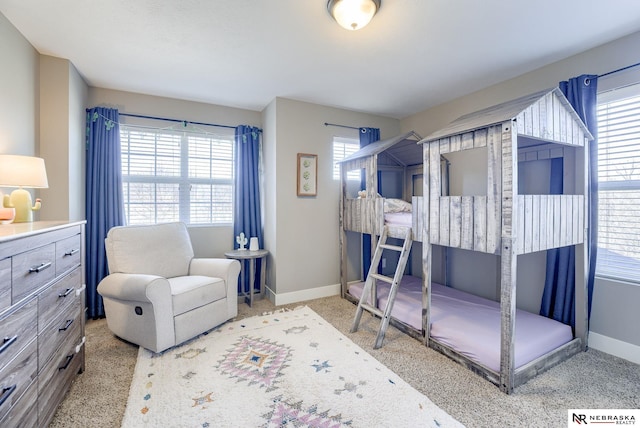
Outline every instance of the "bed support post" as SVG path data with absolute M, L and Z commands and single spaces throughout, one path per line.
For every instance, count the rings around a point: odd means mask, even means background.
M 422 327 L 425 346 L 429 347 L 430 333 L 431 290 L 432 248 L 430 237 L 430 188 L 431 178 L 430 176 L 433 172 L 433 165 L 430 164 L 430 142 L 423 145 L 423 205 L 422 210 L 424 214 L 422 224 L 422 316 Z
M 500 290 L 501 322 L 501 350 L 500 373 L 500 389 L 506 393 L 511 393 L 515 385 L 515 357 L 514 349 L 516 306 L 517 259 L 516 246 L 518 237 L 514 234 L 518 230 L 517 223 L 518 215 L 515 200 L 518 188 L 517 177 L 514 173 L 517 169 L 516 124 L 514 120 L 502 123 L 501 143 L 502 147 L 502 218 L 501 227 L 502 231 L 501 260 L 501 286 Z
M 339 210 L 339 236 L 340 258 L 340 271 L 341 293 L 341 297 L 345 298 L 347 291 L 347 279 L 348 275 L 347 271 L 348 262 L 347 258 L 346 237 L 346 233 L 344 225 L 344 210 L 345 208 L 344 203 L 346 196 L 347 170 L 346 166 L 344 164 L 340 164 L 340 187 Z

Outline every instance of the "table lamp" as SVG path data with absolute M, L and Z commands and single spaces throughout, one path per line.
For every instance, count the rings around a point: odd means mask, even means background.
M 18 187 L 9 195 L 5 195 L 3 199 L 3 206 L 6 208 L 15 208 L 15 217 L 14 222 L 29 222 L 33 221 L 33 211 L 39 210 L 41 206 L 41 199 L 36 199 L 35 205 L 32 205 L 31 193 L 23 188 L 48 188 L 48 183 L 44 160 L 41 158 L 28 156 L 14 155 L 0 155 L 0 187 Z

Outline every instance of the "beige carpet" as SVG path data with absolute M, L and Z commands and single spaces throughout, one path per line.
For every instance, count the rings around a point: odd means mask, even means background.
M 461 366 L 390 326 L 383 347 L 378 350 L 371 349 L 379 322 L 364 314 L 358 333 L 348 333 L 355 310 L 354 305 L 338 297 L 303 302 L 428 398 L 467 427 L 523 426 L 530 427 L 566 427 L 568 408 L 640 408 L 640 366 L 595 350 L 578 354 L 518 388 L 510 395 L 503 394 L 497 388 Z M 122 420 L 138 351 L 137 347 L 117 339 L 108 331 L 105 320 L 87 321 L 86 330 L 86 371 L 77 377 L 50 426 L 55 427 L 119 427 Z M 254 308 L 239 304 L 239 318 L 274 310 L 274 306 L 265 299 L 254 303 Z

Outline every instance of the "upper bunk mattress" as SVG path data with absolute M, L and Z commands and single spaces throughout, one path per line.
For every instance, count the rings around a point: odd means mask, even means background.
M 500 303 L 432 282 L 431 307 L 431 338 L 453 349 L 460 354 L 487 367 L 496 372 L 500 372 L 501 318 Z M 571 327 L 554 320 L 521 310 L 517 310 L 515 332 L 515 368 L 520 367 L 572 340 L 573 336 Z M 420 278 L 409 276 L 403 276 L 392 312 L 392 316 L 418 330 L 422 330 L 422 282 Z M 382 308 L 387 304 L 390 285 L 378 281 L 378 306 Z M 359 299 L 362 294 L 363 283 L 356 283 L 349 288 L 349 293 Z

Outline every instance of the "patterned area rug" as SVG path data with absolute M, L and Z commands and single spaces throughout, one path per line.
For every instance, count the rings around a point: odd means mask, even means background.
M 181 346 L 156 354 L 141 348 L 139 354 L 122 427 L 324 427 L 461 427 L 459 423 L 342 334 L 307 306 L 295 310 L 250 318 L 226 324 Z

